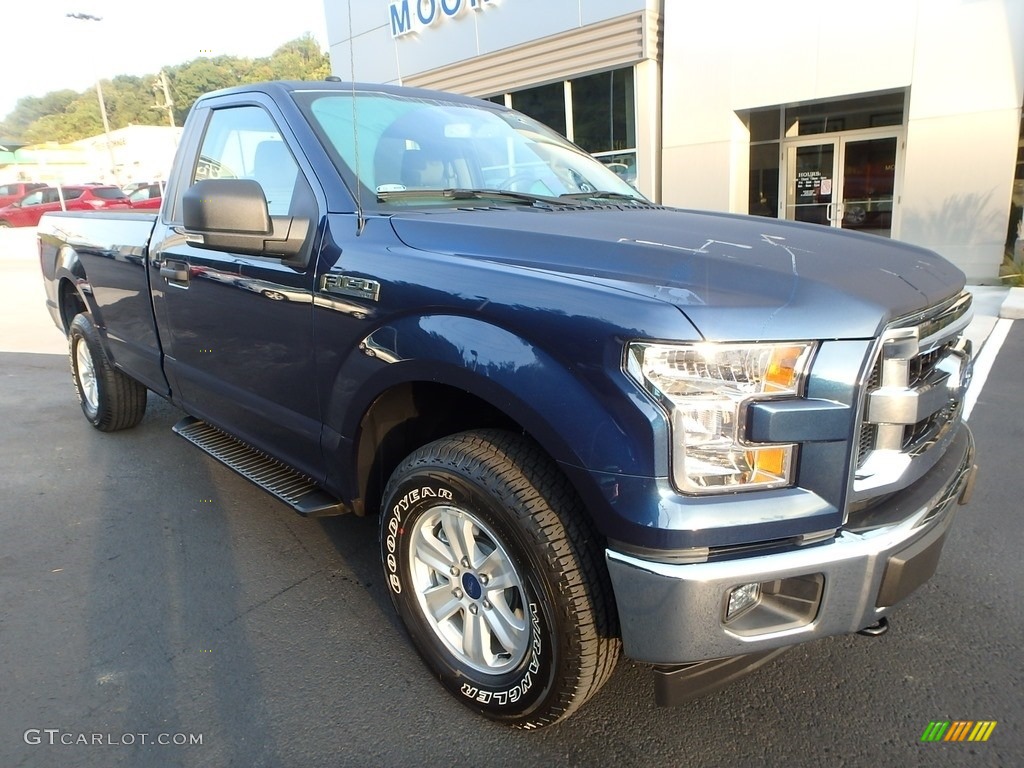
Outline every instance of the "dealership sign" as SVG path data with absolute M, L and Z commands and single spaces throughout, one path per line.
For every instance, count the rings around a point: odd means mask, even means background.
M 392 36 L 396 38 L 426 29 L 448 18 L 455 18 L 464 13 L 467 9 L 480 10 L 494 4 L 494 0 L 399 0 L 389 5 L 389 17 Z

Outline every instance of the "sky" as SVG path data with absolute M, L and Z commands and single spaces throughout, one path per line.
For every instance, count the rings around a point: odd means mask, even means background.
M 97 79 L 123 74 L 135 75 L 154 74 L 162 67 L 178 64 L 202 56 L 233 55 L 253 58 L 270 55 L 278 46 L 308 32 L 327 50 L 324 9 L 324 0 L 286 0 L 274 3 L 262 3 L 251 0 L 176 0 L 158 3 L 150 0 L 4 0 L 0 20 L 0 46 L 5 64 L 0 83 L 0 119 L 7 116 L 23 96 L 41 96 L 48 92 L 68 88 L 79 91 L 93 87 Z M 101 21 L 67 18 L 68 13 L 96 15 Z

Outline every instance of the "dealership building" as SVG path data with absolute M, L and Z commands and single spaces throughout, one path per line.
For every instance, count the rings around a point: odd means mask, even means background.
M 953 260 L 975 282 L 996 282 L 1006 248 L 1013 249 L 1023 198 L 1024 1 L 1016 0 L 782 0 L 768 3 L 734 0 L 324 0 L 332 69 L 342 79 L 422 87 L 482 97 L 513 107 L 550 125 L 610 166 L 650 198 L 668 205 L 754 214 L 853 229 L 926 246 Z

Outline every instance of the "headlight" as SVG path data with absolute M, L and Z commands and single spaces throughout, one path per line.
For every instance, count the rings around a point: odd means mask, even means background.
M 705 343 L 682 345 L 635 343 L 628 346 L 626 367 L 629 374 L 670 411 L 673 440 L 673 474 L 676 486 L 686 493 L 710 493 L 781 487 L 791 484 L 796 445 L 751 444 L 746 441 L 745 408 L 753 400 L 802 395 L 804 370 L 815 346 L 810 343 L 761 344 L 723 344 Z

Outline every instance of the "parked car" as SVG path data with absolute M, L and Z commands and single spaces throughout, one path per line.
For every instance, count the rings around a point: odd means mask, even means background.
M 133 209 L 155 210 L 159 210 L 162 202 L 162 197 L 164 185 L 161 181 L 136 186 L 135 189 L 127 193 Z
M 0 227 L 36 226 L 44 213 L 62 210 L 61 195 L 64 199 L 65 210 L 84 211 L 106 209 L 129 209 L 131 205 L 128 198 L 120 188 L 113 186 L 83 186 L 44 187 L 31 192 L 19 200 L 0 209 Z
M 126 195 L 130 196 L 139 189 L 150 186 L 159 186 L 161 191 L 166 182 L 153 180 L 155 181 L 142 181 L 132 182 L 123 186 L 122 189 Z
M 43 183 L 23 182 L 17 182 L 0 185 L 0 207 L 4 207 L 22 198 L 26 195 L 35 190 L 47 186 Z

